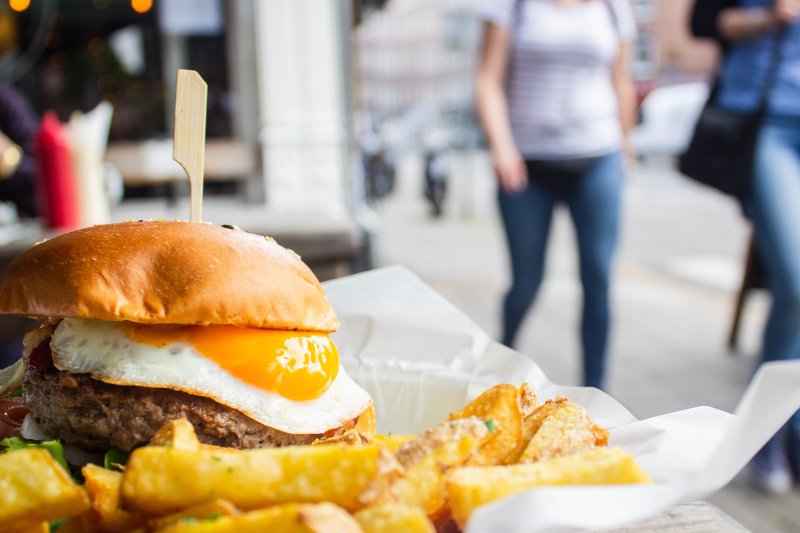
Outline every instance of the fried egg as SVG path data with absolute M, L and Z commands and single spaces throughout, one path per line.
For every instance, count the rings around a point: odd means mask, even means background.
M 363 412 L 371 403 L 370 396 L 352 380 L 341 366 L 335 346 L 325 333 L 266 330 L 228 326 L 193 326 L 151 325 L 70 318 L 61 320 L 54 333 L 51 342 L 54 365 L 59 369 L 78 374 L 89 374 L 95 379 L 112 384 L 171 389 L 209 398 L 221 404 L 239 411 L 263 424 L 291 434 L 317 434 L 339 426 Z

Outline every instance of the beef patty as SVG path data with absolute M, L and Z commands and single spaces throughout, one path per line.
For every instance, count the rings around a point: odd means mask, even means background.
M 96 380 L 85 374 L 74 374 L 56 369 L 53 365 L 48 342 L 44 342 L 32 351 L 23 382 L 23 390 L 29 413 L 45 432 L 66 442 L 88 450 L 105 451 L 112 447 L 128 451 L 147 442 L 164 423 L 183 417 L 191 422 L 200 441 L 207 444 L 244 449 L 310 443 L 321 435 L 291 435 L 264 425 L 235 410 L 209 399 L 174 390 L 109 384 Z

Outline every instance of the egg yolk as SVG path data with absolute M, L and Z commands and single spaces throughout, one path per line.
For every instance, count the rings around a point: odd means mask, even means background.
M 328 335 L 323 333 L 272 330 L 231 326 L 146 325 L 124 322 L 123 329 L 128 338 L 138 343 L 147 344 L 160 348 L 177 343 L 190 343 L 198 353 L 216 363 L 222 368 L 242 381 L 292 400 L 311 400 L 319 397 L 330 387 L 337 375 L 339 366 L 338 351 Z

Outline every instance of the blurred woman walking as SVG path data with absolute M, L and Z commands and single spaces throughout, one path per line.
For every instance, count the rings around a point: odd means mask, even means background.
M 577 238 L 583 296 L 583 308 L 580 330 L 583 353 L 583 384 L 600 388 L 604 385 L 610 316 L 609 286 L 619 226 L 620 200 L 627 134 L 634 121 L 635 105 L 634 89 L 628 72 L 631 43 L 636 33 L 634 17 L 627 0 L 486 0 L 483 16 L 485 21 L 477 90 L 478 110 L 489 144 L 498 181 L 498 199 L 509 250 L 512 280 L 504 301 L 502 343 L 511 346 L 516 339 L 521 322 L 535 298 L 543 276 L 546 247 L 554 208 L 563 203 L 571 214 Z

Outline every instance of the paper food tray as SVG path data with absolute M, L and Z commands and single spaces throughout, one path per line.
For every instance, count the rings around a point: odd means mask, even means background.
M 379 432 L 409 434 L 440 423 L 485 389 L 498 383 L 529 383 L 542 400 L 562 394 L 583 405 L 596 422 L 610 430 L 610 444 L 631 452 L 655 481 L 652 485 L 568 487 L 547 487 L 526 491 L 483 507 L 469 521 L 467 532 L 538 532 L 609 528 L 656 515 L 679 503 L 701 499 L 727 484 L 800 406 L 800 361 L 763 364 L 733 415 L 710 407 L 699 407 L 639 421 L 613 398 L 596 389 L 553 385 L 532 360 L 491 340 L 480 328 L 410 272 L 402 267 L 390 267 L 327 282 L 324 287 L 342 323 L 334 338 L 346 369 L 374 398 Z

